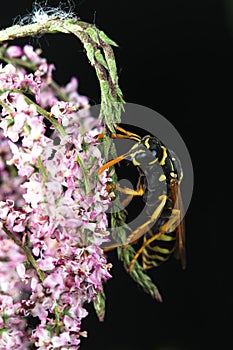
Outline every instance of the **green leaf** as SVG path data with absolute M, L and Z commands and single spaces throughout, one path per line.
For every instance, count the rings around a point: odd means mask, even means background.
M 9 328 L 1 328 L 0 331 L 0 336 L 5 332 L 9 331 Z
M 93 64 L 94 66 L 95 60 L 95 51 L 91 43 L 87 42 L 83 42 L 85 43 L 83 44 L 86 51 L 87 56 L 92 66 Z
M 96 312 L 97 316 L 99 320 L 99 321 L 103 322 L 104 321 L 105 313 L 105 298 L 106 300 L 105 294 L 102 288 L 102 291 L 99 291 L 96 297 L 93 302 L 94 308 Z
M 119 259 L 123 262 L 124 267 L 136 283 L 137 283 L 141 286 L 143 290 L 153 298 L 160 302 L 162 302 L 162 298 L 158 290 L 157 286 L 153 283 L 151 279 L 145 272 L 140 264 L 136 261 L 134 265 L 133 269 L 130 273 L 128 270 L 130 265 L 130 263 L 136 252 L 132 246 L 128 245 L 128 246 L 124 248 L 122 247 L 118 247 L 118 255 Z
M 111 78 L 114 84 L 117 84 L 118 80 L 117 69 L 115 59 L 112 58 L 108 58 L 106 55 L 105 57 L 107 62 L 107 66 L 108 65 Z
M 117 93 L 118 101 L 122 103 L 121 109 L 124 110 L 124 105 L 123 105 L 125 102 L 123 96 L 123 94 L 119 86 L 117 85 L 119 84 L 115 85 L 115 89 Z
M 103 67 L 107 69 L 108 67 L 108 66 L 102 54 L 100 49 L 99 49 L 95 51 L 95 57 L 98 63 L 100 63 Z
M 118 47 L 118 44 L 107 36 L 103 31 L 98 31 L 100 39 L 105 43 L 109 45 L 110 45 Z
M 90 27 L 90 26 L 86 28 L 85 31 L 95 43 L 99 44 L 99 39 L 98 32 L 96 27 Z
M 80 166 L 82 170 L 82 172 L 84 179 L 85 190 L 86 194 L 90 193 L 90 184 L 88 179 L 88 175 L 86 170 L 83 164 L 82 158 L 78 155 L 77 156 L 77 162 Z

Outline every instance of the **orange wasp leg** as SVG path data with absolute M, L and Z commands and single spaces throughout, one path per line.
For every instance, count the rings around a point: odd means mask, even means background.
M 133 197 L 138 196 L 143 196 L 144 193 L 143 186 L 140 182 L 139 187 L 137 190 L 135 190 L 125 187 L 123 188 L 116 185 L 108 185 L 107 188 L 108 189 L 114 188 L 115 189 L 119 192 L 123 193 L 128 195 L 126 199 L 124 199 L 121 203 L 122 207 L 125 208 L 129 202 L 130 202 Z
M 122 202 L 122 206 L 125 207 L 132 198 L 134 196 L 141 196 L 145 193 L 144 192 L 142 184 L 139 184 L 139 188 L 136 190 L 131 189 L 127 188 L 122 188 L 116 185 L 108 185 L 108 189 L 113 188 L 122 193 L 127 194 L 128 194 L 128 197 Z M 139 142 L 141 141 L 141 137 L 139 135 L 129 132 L 122 128 L 116 125 L 114 125 L 115 129 L 120 133 L 113 134 L 113 132 L 110 137 L 114 139 L 119 138 L 124 138 L 133 140 Z M 118 163 L 129 155 L 130 155 L 131 149 L 130 151 L 106 163 L 99 169 L 98 174 L 98 175 L 102 174 L 105 170 L 114 165 Z M 118 244 L 115 244 L 107 248 L 102 249 L 106 252 L 115 248 L 119 246 Z M 102 134 L 97 135 L 100 140 L 102 138 L 106 135 L 102 133 Z
M 141 183 L 139 184 L 139 188 L 136 190 L 131 189 L 126 187 L 123 188 L 116 185 L 108 185 L 107 188 L 109 189 L 113 188 L 122 193 L 127 194 L 131 196 L 142 196 L 144 193 L 143 187 Z
M 137 196 L 142 196 L 144 193 L 143 187 L 141 183 L 140 182 L 139 187 L 137 190 L 133 190 L 129 188 L 126 187 L 122 188 L 116 185 L 108 185 L 107 188 L 109 189 L 113 188 L 120 192 L 125 194 L 129 194 L 129 195 L 125 200 L 121 202 L 122 207 L 125 208 L 128 203 L 132 198 L 132 197 Z M 106 252 L 111 250 L 114 249 L 119 246 L 119 244 L 115 244 L 110 246 L 102 249 L 105 251 Z
M 122 133 L 123 134 L 118 134 L 118 133 L 114 135 L 113 133 L 111 136 L 113 138 L 126 138 L 134 140 L 138 142 L 142 141 L 141 140 L 141 137 L 139 135 L 129 132 L 122 128 L 118 126 L 115 126 L 116 130 Z
M 116 126 L 114 126 L 116 130 L 122 133 L 123 134 L 118 133 L 114 134 L 115 133 L 111 133 L 110 137 L 114 139 L 119 138 L 125 138 L 134 140 L 138 142 L 140 142 L 141 141 L 141 137 L 139 135 L 129 132 L 124 129 L 120 127 L 115 125 Z M 102 133 L 98 135 L 99 140 L 100 139 L 104 138 L 105 134 L 103 133 Z
M 141 138 L 139 135 L 129 132 L 122 128 L 118 126 L 115 126 L 115 129 L 123 134 L 117 134 L 119 133 L 113 134 L 112 132 L 111 137 L 112 138 L 125 138 L 137 141 L 138 142 L 142 141 L 141 140 Z M 99 175 L 108 168 L 118 163 L 129 155 L 130 155 L 130 151 L 125 154 L 118 157 L 108 162 L 101 167 L 98 173 L 98 175 Z M 102 132 L 102 134 L 99 134 L 98 137 L 100 139 L 104 137 L 105 136 Z

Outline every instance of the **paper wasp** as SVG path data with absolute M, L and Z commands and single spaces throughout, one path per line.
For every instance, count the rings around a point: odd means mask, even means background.
M 127 131 L 120 126 L 115 126 L 116 133 L 109 135 L 113 138 L 123 138 L 137 141 L 129 151 L 104 164 L 100 169 L 98 173 L 100 174 L 105 170 L 123 160 L 129 160 L 138 169 L 139 177 L 137 188 L 134 190 L 127 188 L 122 188 L 115 186 L 117 190 L 129 196 L 141 196 L 145 202 L 147 217 L 146 221 L 130 233 L 123 245 L 135 244 L 143 235 L 143 242 L 131 262 L 129 269 L 131 271 L 136 260 L 141 256 L 143 269 L 147 269 L 159 265 L 170 257 L 173 252 L 181 261 L 182 267 L 185 268 L 184 229 L 184 224 L 182 214 L 182 203 L 180 193 L 180 183 L 182 179 L 182 171 L 180 163 L 173 151 L 168 150 L 164 144 L 155 136 L 151 135 L 140 136 L 134 133 Z M 114 245 L 105 249 L 106 251 L 114 248 L 118 245 Z M 162 193 L 160 184 L 165 184 Z

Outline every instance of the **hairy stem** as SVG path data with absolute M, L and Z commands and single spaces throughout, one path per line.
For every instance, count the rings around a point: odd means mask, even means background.
M 76 18 L 65 20 L 58 18 L 48 18 L 38 23 L 34 23 L 25 25 L 16 25 L 0 31 L 0 43 L 23 37 L 45 34 L 63 33 L 64 34 L 74 34 L 82 43 L 86 51 L 88 59 L 95 70 L 100 84 L 101 102 L 101 107 L 99 119 L 105 123 L 110 131 L 114 132 L 114 125 L 120 122 L 120 118 L 124 102 L 122 93 L 118 83 L 118 78 L 114 55 L 111 45 L 117 46 L 114 41 L 109 38 L 104 32 L 100 30 L 94 25 L 77 20 Z

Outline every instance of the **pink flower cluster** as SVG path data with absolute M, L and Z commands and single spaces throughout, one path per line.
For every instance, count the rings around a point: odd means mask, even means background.
M 105 172 L 98 177 L 97 173 L 103 162 L 97 137 L 101 130 L 96 119 L 90 115 L 88 99 L 77 92 L 78 82 L 74 77 L 65 87 L 58 89 L 53 83 L 52 76 L 53 66 L 27 45 L 22 49 L 14 45 L 6 50 L 9 59 L 17 58 L 23 63 L 31 64 L 32 72 L 28 72 L 25 68 L 10 64 L 0 65 L 0 106 L 2 106 L 0 122 L 0 308 L 0 349 L 26 349 L 33 345 L 40 350 L 51 349 L 79 349 L 80 336 L 86 336 L 86 332 L 81 329 L 81 321 L 87 314 L 84 304 L 92 301 L 102 289 L 102 283 L 108 280 L 111 276 L 109 272 L 111 265 L 107 263 L 101 245 L 108 240 L 106 211 L 111 203 L 105 184 L 110 181 Z M 27 323 L 28 317 L 32 317 L 39 321 L 33 327 Z M 45 114 L 52 118 L 49 122 L 45 121 Z M 64 131 L 62 135 L 57 125 Z M 67 96 L 64 101 L 60 96 Z

